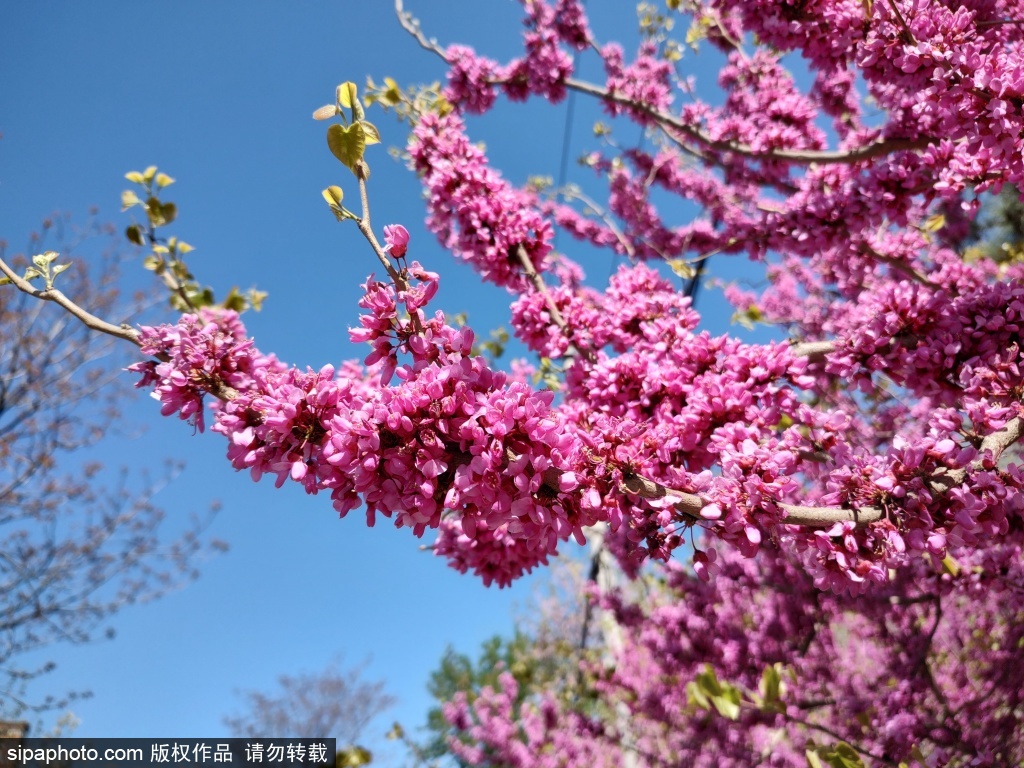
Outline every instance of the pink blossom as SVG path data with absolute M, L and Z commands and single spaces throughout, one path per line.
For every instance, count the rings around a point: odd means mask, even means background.
M 388 225 L 384 227 L 385 246 L 384 250 L 395 258 L 403 258 L 407 251 L 409 240 L 409 234 L 406 228 L 399 224 L 394 225 Z

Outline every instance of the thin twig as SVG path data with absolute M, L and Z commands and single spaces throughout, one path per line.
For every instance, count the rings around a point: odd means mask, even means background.
M 916 45 L 916 40 L 907 22 L 898 8 L 894 0 L 888 0 L 888 4 L 899 23 L 901 30 L 901 36 L 908 45 Z
M 445 53 L 435 41 L 427 39 L 423 33 L 418 20 L 409 12 L 404 10 L 403 0 L 395 0 L 395 7 L 401 26 L 411 35 L 412 35 L 423 48 L 441 57 L 447 64 L 447 59 Z
M 408 286 L 407 282 L 399 272 L 395 269 L 372 229 L 366 180 L 365 163 L 360 162 L 362 167 L 357 167 L 357 176 L 360 192 L 361 208 L 361 216 L 355 220 L 358 228 L 370 245 L 389 276 L 394 281 L 397 290 L 405 290 Z
M 939 287 L 929 280 L 926 276 L 903 261 L 881 253 L 865 243 L 864 247 L 866 255 L 881 263 L 885 264 L 900 272 L 921 285 L 934 290 Z
M 0 258 L 0 270 L 12 283 L 16 288 L 29 295 L 41 300 L 54 302 L 63 308 L 89 328 L 130 342 L 138 346 L 140 344 L 138 332 L 130 327 L 122 325 L 118 326 L 105 321 L 88 312 L 73 302 L 58 289 L 52 288 L 40 290 L 35 288 L 11 269 L 4 261 Z
M 635 249 L 622 231 L 604 209 L 575 185 L 561 189 L 560 194 L 568 200 L 575 199 L 580 201 L 594 212 L 606 225 L 616 238 L 626 254 L 631 260 L 636 258 Z
M 1000 25 L 1020 25 L 1024 24 L 1024 20 L 1014 19 L 1004 19 L 1000 20 L 981 21 L 977 23 L 977 27 L 984 27 Z
M 198 314 L 199 309 L 185 291 L 184 287 L 173 273 L 173 269 L 164 269 L 159 274 L 166 287 L 181 298 L 185 305 L 192 312 Z M 149 244 L 153 246 L 160 244 L 162 239 L 156 236 L 156 228 L 150 220 L 147 226 L 147 230 L 146 234 Z M 177 258 L 178 262 L 184 264 L 180 257 Z
M 545 299 L 552 322 L 559 328 L 575 351 L 589 362 L 594 362 L 596 357 L 592 349 L 579 346 L 573 339 L 573 332 L 565 320 L 553 299 L 543 278 L 539 275 L 534 267 L 524 246 L 520 244 L 515 247 L 515 255 L 522 265 L 524 272 L 535 288 Z

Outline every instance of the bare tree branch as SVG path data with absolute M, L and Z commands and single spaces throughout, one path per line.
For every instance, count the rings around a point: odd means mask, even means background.
M 241 693 L 246 707 L 243 714 L 226 717 L 222 720 L 232 733 L 240 737 L 272 735 L 276 737 L 337 738 L 339 747 L 358 744 L 363 733 L 373 719 L 393 705 L 396 700 L 385 692 L 383 682 L 368 682 L 361 680 L 367 662 L 346 670 L 341 668 L 337 660 L 322 671 L 291 676 L 283 675 L 278 678 L 278 689 L 272 693 L 249 691 Z

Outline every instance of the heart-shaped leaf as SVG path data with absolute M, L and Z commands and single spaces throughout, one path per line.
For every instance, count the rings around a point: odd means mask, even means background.
M 336 94 L 337 103 L 342 107 L 351 109 L 356 99 L 357 91 L 357 85 L 349 80 L 337 87 Z
M 369 145 L 380 143 L 380 137 L 378 129 L 370 122 L 364 120 L 359 122 L 363 127 L 366 137 L 366 143 Z
M 356 164 L 361 160 L 364 154 L 366 145 L 366 136 L 364 128 L 360 123 L 356 122 L 348 126 L 344 126 L 336 124 L 329 127 L 327 133 L 327 142 L 332 153 L 347 167 L 354 172 Z

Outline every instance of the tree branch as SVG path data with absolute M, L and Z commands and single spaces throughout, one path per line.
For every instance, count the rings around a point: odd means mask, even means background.
M 814 362 L 821 360 L 836 349 L 836 342 L 832 341 L 818 341 L 816 342 L 804 342 L 791 345 L 791 349 L 795 357 L 805 357 Z
M 29 295 L 41 300 L 54 302 L 63 308 L 89 328 L 130 342 L 138 346 L 140 344 L 138 331 L 127 326 L 118 326 L 107 322 L 86 311 L 69 299 L 58 289 L 52 288 L 41 290 L 34 288 L 30 283 L 19 276 L 0 258 L 0 270 L 11 282 L 19 290 Z
M 447 63 L 447 59 L 443 50 L 434 40 L 428 40 L 423 33 L 418 20 L 411 13 L 404 10 L 403 0 L 395 0 L 395 8 L 401 26 L 412 36 L 417 40 L 421 47 L 437 55 Z
M 663 129 L 670 128 L 712 150 L 732 153 L 758 160 L 777 160 L 800 164 L 851 164 L 887 155 L 896 151 L 922 149 L 931 144 L 931 137 L 917 137 L 913 139 L 879 139 L 862 147 L 845 150 L 759 150 L 731 141 L 715 140 L 699 129 L 673 116 L 660 112 L 646 104 L 619 95 L 601 86 L 572 78 L 567 78 L 564 83 L 567 88 L 634 109 L 648 115 L 659 123 Z M 681 139 L 666 129 L 666 135 L 675 143 L 681 145 Z
M 572 329 L 568 325 L 554 301 L 545 283 L 534 267 L 524 246 L 520 244 L 515 247 L 515 254 L 523 268 L 524 272 L 535 288 L 544 297 L 552 321 L 560 330 L 572 346 L 575 351 L 590 362 L 594 362 L 595 358 L 594 352 L 588 348 L 582 348 L 574 342 Z

